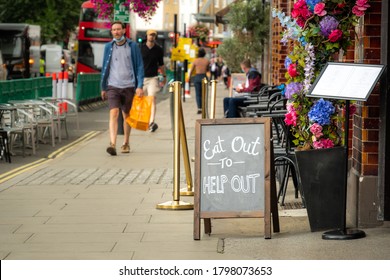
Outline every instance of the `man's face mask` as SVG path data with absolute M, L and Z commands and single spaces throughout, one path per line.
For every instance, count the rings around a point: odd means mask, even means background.
M 125 38 L 123 34 L 119 39 L 114 38 L 113 40 L 116 42 L 120 42 L 121 41 Z

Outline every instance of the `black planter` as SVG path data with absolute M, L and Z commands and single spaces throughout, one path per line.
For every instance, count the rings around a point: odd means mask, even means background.
M 346 177 L 346 161 L 347 153 L 345 147 L 336 147 L 336 148 L 312 150 L 306 151 L 296 151 L 296 158 L 301 181 L 303 194 L 305 200 L 310 226 L 312 232 L 322 230 L 343 228 L 345 225 L 345 199 L 346 187 L 345 183 Z

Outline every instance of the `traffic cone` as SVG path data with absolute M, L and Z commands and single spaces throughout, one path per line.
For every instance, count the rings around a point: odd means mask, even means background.
M 185 98 L 191 98 L 190 93 L 190 86 L 189 81 L 186 80 L 185 85 Z

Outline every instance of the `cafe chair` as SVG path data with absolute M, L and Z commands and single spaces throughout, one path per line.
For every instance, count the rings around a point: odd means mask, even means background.
M 1 128 L 0 129 L 0 160 L 4 159 L 5 161 L 6 162 L 11 163 L 11 155 L 9 147 L 8 135 L 6 131 Z
M 32 114 L 26 110 L 18 106 L 15 106 L 11 104 L 1 104 L 0 109 L 2 115 L 1 122 L 1 127 L 7 134 L 9 148 L 9 152 L 11 155 L 15 154 L 14 149 L 21 148 L 23 157 L 26 155 L 26 148 L 32 148 L 32 154 L 36 154 L 36 123 L 34 118 Z
M 295 194 L 295 198 L 297 198 L 301 195 L 303 207 L 305 205 L 304 198 L 296 162 L 295 153 L 295 147 L 292 142 L 291 131 L 284 121 L 286 110 L 281 109 L 279 110 L 273 110 L 271 106 L 270 112 L 260 115 L 263 117 L 269 117 L 272 119 L 273 127 L 272 141 L 274 158 L 275 174 L 279 187 L 277 196 L 281 206 L 285 206 L 285 198 L 290 177 L 292 178 Z M 283 103 L 283 99 L 277 102 Z

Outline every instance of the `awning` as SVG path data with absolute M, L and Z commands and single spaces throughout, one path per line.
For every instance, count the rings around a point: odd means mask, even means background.
M 230 11 L 230 6 L 226 6 L 226 7 L 218 11 L 215 15 L 215 20 L 216 24 L 227 24 L 228 22 L 228 20 L 224 18 L 226 14 Z
M 206 46 L 207 45 L 209 47 L 214 48 L 219 47 L 217 46 L 223 43 L 221 41 L 213 40 L 215 41 L 211 41 L 207 42 Z
M 199 13 L 197 14 L 193 14 L 195 18 L 196 21 L 201 22 L 211 23 L 215 23 L 215 17 L 211 16 L 207 14 L 203 14 Z

